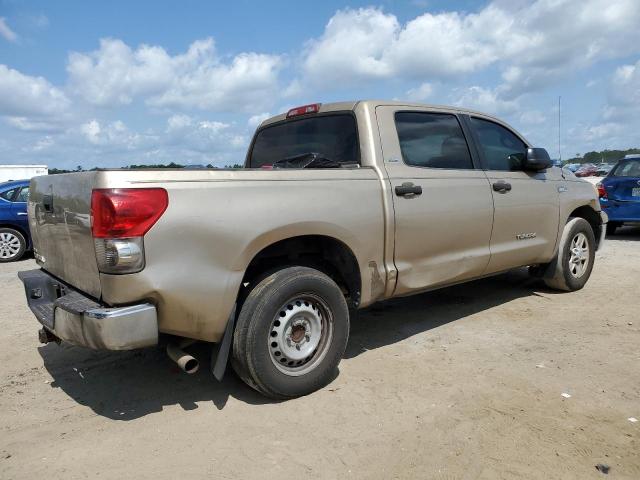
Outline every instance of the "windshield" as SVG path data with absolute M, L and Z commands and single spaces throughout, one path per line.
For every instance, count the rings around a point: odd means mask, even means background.
M 620 177 L 640 177 L 640 159 L 638 160 L 624 160 L 619 163 L 612 172 L 611 176 Z
M 359 164 L 359 153 L 355 117 L 350 113 L 343 113 L 310 117 L 287 121 L 266 127 L 257 133 L 247 164 L 247 168 L 259 168 L 266 165 L 272 165 L 276 162 L 288 158 L 313 153 L 339 164 Z

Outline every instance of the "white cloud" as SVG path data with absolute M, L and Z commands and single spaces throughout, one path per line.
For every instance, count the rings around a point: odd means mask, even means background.
M 247 145 L 248 139 L 242 134 L 237 131 L 231 124 L 217 121 L 203 120 L 198 120 L 186 115 L 175 115 L 168 118 L 165 139 L 166 143 L 170 145 L 177 145 L 190 151 L 205 154 L 217 153 L 228 150 L 235 151 Z
M 624 121 L 633 118 L 637 119 L 637 115 L 640 108 L 640 59 L 637 63 L 618 67 L 614 73 L 609 87 L 608 100 L 604 113 L 604 119 L 612 121 Z
M 203 109 L 221 111 L 232 111 L 240 109 L 255 109 L 256 105 L 261 106 L 270 104 L 277 90 L 277 75 L 283 64 L 280 56 L 252 53 L 240 53 L 226 63 L 216 54 L 214 41 L 210 38 L 193 42 L 185 53 L 173 56 L 169 55 L 162 47 L 143 45 L 134 50 L 119 39 L 102 39 L 98 50 L 88 53 L 71 53 L 67 67 L 72 87 L 88 102 L 99 106 L 131 104 L 137 96 L 143 98 L 149 106 L 177 109 Z
M 0 36 L 1 36 L 10 42 L 17 42 L 18 38 L 17 34 L 10 28 L 6 21 L 6 18 L 0 16 Z
M 47 119 L 28 118 L 23 116 L 10 116 L 5 118 L 6 123 L 15 128 L 27 132 L 52 132 L 61 131 L 64 129 L 64 125 L 60 122 L 53 118 Z
M 420 102 L 427 100 L 433 93 L 433 86 L 429 83 L 425 82 L 415 88 L 409 89 L 406 93 L 406 98 L 411 101 L 415 101 Z
M 248 120 L 248 126 L 255 129 L 256 128 L 265 120 L 271 117 L 272 116 L 270 113 L 266 112 L 262 113 L 251 116 Z
M 473 86 L 454 93 L 455 97 L 453 103 L 458 106 L 475 109 L 491 114 L 505 114 L 512 113 L 518 110 L 519 106 L 518 102 L 513 100 L 505 100 L 501 98 L 497 89 L 488 89 L 478 86 Z
M 329 21 L 321 37 L 309 41 L 304 56 L 305 78 L 310 84 L 329 89 L 368 80 L 402 77 L 428 79 L 458 76 L 479 71 L 493 64 L 504 69 L 504 85 L 500 94 L 506 98 L 515 98 L 524 93 L 542 88 L 602 59 L 619 57 L 640 52 L 640 3 L 636 0 L 583 0 L 539 0 L 534 2 L 494 1 L 476 13 L 443 12 L 422 14 L 404 24 L 400 23 L 396 16 L 375 8 L 348 9 L 338 11 Z
M 86 141 L 92 145 L 102 147 L 106 149 L 127 150 L 131 150 L 141 146 L 145 139 L 144 137 L 134 132 L 131 132 L 123 122 L 119 120 L 105 124 L 103 124 L 94 118 L 93 120 L 83 124 L 79 127 L 79 131 Z
M 0 63 L 0 116 L 29 117 L 34 116 L 39 117 L 58 115 L 64 113 L 71 104 L 65 94 L 42 77 L 34 77 L 25 75 Z
M 539 111 L 535 110 L 528 110 L 530 111 L 525 111 L 521 113 L 519 118 L 520 122 L 526 125 L 541 125 L 547 122 L 547 118 L 544 114 Z

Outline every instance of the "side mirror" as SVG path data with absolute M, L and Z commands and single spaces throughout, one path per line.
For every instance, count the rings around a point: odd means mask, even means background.
M 536 171 L 544 170 L 551 167 L 553 164 L 546 149 L 542 148 L 528 148 L 526 158 L 523 166 L 525 170 L 529 170 Z

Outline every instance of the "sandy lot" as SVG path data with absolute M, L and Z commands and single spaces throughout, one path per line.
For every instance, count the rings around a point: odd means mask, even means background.
M 592 278 L 584 290 L 569 294 L 554 293 L 520 271 L 406 299 L 394 300 L 364 311 L 352 323 L 351 339 L 337 378 L 328 387 L 308 397 L 281 403 L 268 402 L 230 374 L 219 384 L 204 369 L 192 377 L 179 372 L 161 351 L 155 349 L 118 354 L 93 352 L 72 346 L 39 345 L 36 337 L 37 323 L 28 310 L 16 272 L 34 267 L 33 259 L 0 266 L 0 479 L 80 478 L 229 478 L 246 479 L 327 478 L 375 478 L 493 479 L 498 478 L 584 479 L 605 477 L 594 466 L 599 463 L 610 465 L 609 478 L 640 479 L 640 424 L 627 419 L 640 415 L 640 229 L 623 229 L 597 256 Z M 205 345 L 191 348 L 207 364 L 209 352 Z

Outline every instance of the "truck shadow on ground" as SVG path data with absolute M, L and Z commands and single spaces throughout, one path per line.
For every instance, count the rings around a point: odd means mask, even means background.
M 617 229 L 614 235 L 608 235 L 606 238 L 607 241 L 615 241 L 619 240 L 632 241 L 640 241 L 640 227 L 630 226 L 625 226 Z
M 187 375 L 179 370 L 160 348 L 128 352 L 97 352 L 65 344 L 61 345 L 50 344 L 38 348 L 45 367 L 54 379 L 50 387 L 61 389 L 78 403 L 90 407 L 96 414 L 115 420 L 132 420 L 174 405 L 180 405 L 185 411 L 197 409 L 202 402 L 212 402 L 218 410 L 224 408 L 230 396 L 248 404 L 259 405 L 273 402 L 256 392 L 237 378 L 229 367 L 223 381 L 219 383 L 212 376 L 209 369 L 211 345 L 202 343 L 191 346 L 188 351 L 201 360 L 200 370 L 192 375 Z M 359 312 L 352 321 L 350 338 L 344 358 L 352 358 L 367 351 L 395 343 L 415 335 L 521 297 L 535 295 L 538 290 L 545 291 L 542 282 L 528 276 L 526 270 L 521 269 L 492 278 L 484 279 L 407 298 L 392 299 Z

